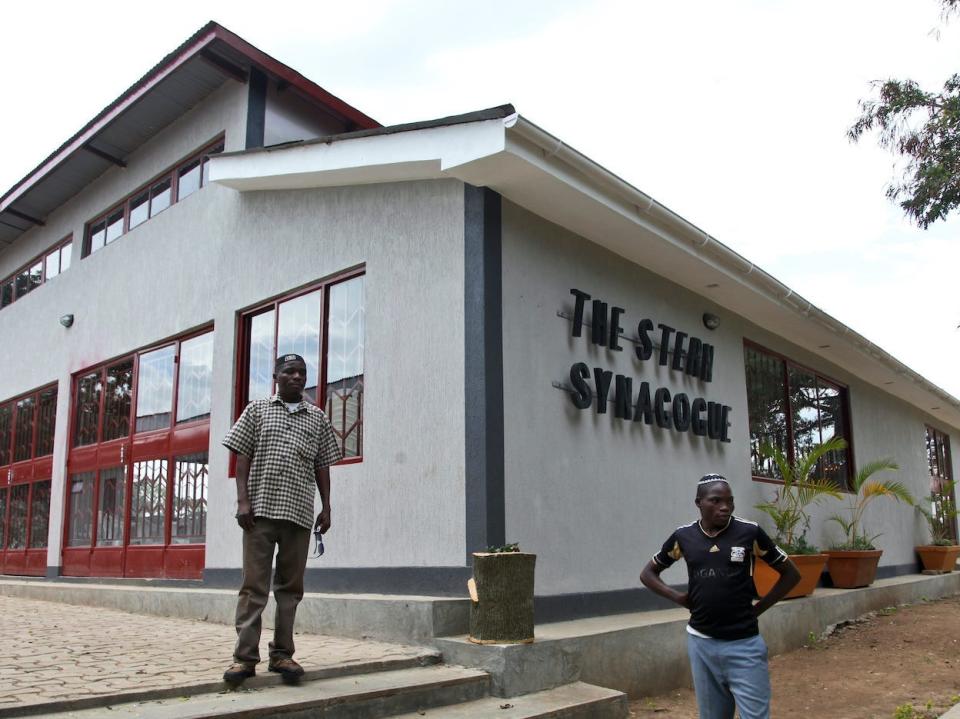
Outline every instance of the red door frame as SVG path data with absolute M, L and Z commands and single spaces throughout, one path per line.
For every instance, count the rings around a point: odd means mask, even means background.
M 4 530 L 0 539 L 0 570 L 4 574 L 36 576 L 45 576 L 48 550 L 46 540 L 43 547 L 31 547 L 34 489 L 38 483 L 52 480 L 52 453 L 39 457 L 35 457 L 40 430 L 40 398 L 43 393 L 57 388 L 57 384 L 50 384 L 33 390 L 3 403 L 11 405 L 10 464 L 3 469 L 2 483 L 6 493 L 3 517 Z M 29 458 L 15 462 L 16 428 L 19 412 L 16 404 L 27 398 L 34 399 Z M 24 515 L 24 544 L 22 548 L 11 549 L 7 547 L 10 537 L 10 522 L 13 517 L 11 498 L 15 487 L 28 486 Z M 54 423 L 56 414 L 56 400 L 54 406 Z M 50 431 L 55 432 L 55 425 Z M 48 504 L 48 521 L 50 508 Z
M 171 544 L 173 498 L 177 459 L 186 455 L 207 452 L 209 448 L 209 418 L 177 425 L 176 418 L 178 396 L 180 351 L 184 342 L 212 331 L 211 326 L 198 330 L 94 367 L 105 389 L 107 370 L 127 361 L 132 361 L 132 371 L 127 436 L 114 440 L 102 442 L 105 399 L 106 392 L 102 389 L 99 404 L 96 444 L 69 448 L 64 498 L 64 524 L 62 540 L 62 573 L 66 576 L 86 576 L 164 578 L 201 578 L 205 560 L 205 544 Z M 175 368 L 169 426 L 164 428 L 142 432 L 136 432 L 137 391 L 141 355 L 171 345 L 175 346 Z M 131 544 L 131 517 L 134 469 L 137 461 L 166 460 L 167 466 L 163 537 L 162 544 L 143 545 Z M 124 500 L 121 544 L 117 546 L 97 546 L 99 526 L 101 472 L 119 465 L 124 471 Z M 90 545 L 81 547 L 69 547 L 70 521 L 69 503 L 71 479 L 76 473 L 94 471 Z M 79 379 L 92 373 L 89 369 L 74 374 L 71 390 L 70 445 L 74 439 Z

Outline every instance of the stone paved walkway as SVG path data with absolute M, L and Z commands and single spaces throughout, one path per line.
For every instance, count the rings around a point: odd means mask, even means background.
M 96 696 L 171 689 L 193 685 L 208 685 L 221 682 L 223 670 L 230 664 L 235 631 L 231 626 L 189 620 L 132 614 L 116 610 L 0 596 L 0 711 L 31 704 L 66 701 Z M 297 658 L 309 673 L 349 665 L 416 658 L 430 652 L 422 648 L 318 635 L 296 634 Z M 267 643 L 273 631 L 264 629 L 259 674 L 266 674 Z

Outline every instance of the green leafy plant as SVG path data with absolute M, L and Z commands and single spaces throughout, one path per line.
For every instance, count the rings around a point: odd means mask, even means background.
M 828 454 L 846 449 L 847 445 L 842 438 L 836 437 L 811 447 L 809 452 L 796 458 L 792 465 L 782 449 L 765 443 L 760 450 L 761 456 L 773 459 L 783 483 L 771 501 L 754 505 L 772 519 L 775 530 L 775 542 L 789 554 L 816 554 L 820 550 L 807 542 L 806 536 L 810 523 L 808 508 L 829 497 L 841 499 L 841 494 L 836 484 L 825 478 L 811 477 L 817 470 L 820 459 Z
M 854 478 L 844 514 L 835 514 L 829 519 L 838 523 L 844 531 L 845 537 L 843 541 L 832 546 L 833 549 L 846 550 L 870 550 L 875 549 L 873 542 L 880 534 L 868 536 L 863 526 L 864 511 L 878 498 L 886 497 L 915 506 L 914 500 L 908 489 L 901 482 L 889 479 L 885 480 L 874 479 L 872 476 L 882 471 L 895 471 L 900 468 L 890 457 L 864 464 Z
M 923 515 L 927 522 L 931 537 L 931 544 L 939 546 L 951 546 L 955 544 L 952 538 L 952 525 L 958 513 L 953 497 L 954 491 L 954 481 L 943 481 L 940 492 L 931 492 L 922 502 L 915 505 L 916 510 Z
M 499 546 L 490 546 L 486 549 L 488 553 L 520 553 L 519 543 L 512 543 Z

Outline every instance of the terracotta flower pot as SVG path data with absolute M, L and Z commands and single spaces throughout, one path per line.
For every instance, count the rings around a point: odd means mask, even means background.
M 801 581 L 786 595 L 786 599 L 807 596 L 814 592 L 828 558 L 826 554 L 815 554 L 811 555 L 789 555 L 789 557 L 797 567 L 801 575 Z M 764 561 L 757 561 L 754 568 L 754 581 L 758 595 L 762 597 L 770 591 L 780 576 L 777 571 L 769 567 Z
M 827 550 L 828 559 L 828 571 L 834 586 L 838 588 L 849 588 L 866 587 L 874 582 L 882 550 Z
M 928 545 L 914 547 L 920 557 L 923 569 L 928 571 L 947 572 L 952 572 L 960 555 L 960 546 L 954 545 L 946 546 Z

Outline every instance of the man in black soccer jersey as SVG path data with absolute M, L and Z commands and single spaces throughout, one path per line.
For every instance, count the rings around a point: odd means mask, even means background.
M 734 516 L 734 500 L 728 481 L 719 474 L 707 474 L 698 483 L 695 502 L 701 513 L 700 520 L 677 528 L 641 572 L 640 580 L 650 590 L 690 610 L 691 614 L 687 628 L 688 652 L 701 719 L 733 719 L 735 710 L 739 710 L 741 719 L 768 719 L 770 710 L 770 687 L 766 645 L 759 633 L 757 617 L 784 597 L 800 579 L 799 572 L 786 555 L 757 524 Z M 753 581 L 753 564 L 759 557 L 781 575 L 771 591 L 758 601 Z M 666 584 L 659 575 L 682 556 L 688 569 L 688 592 L 679 592 Z

